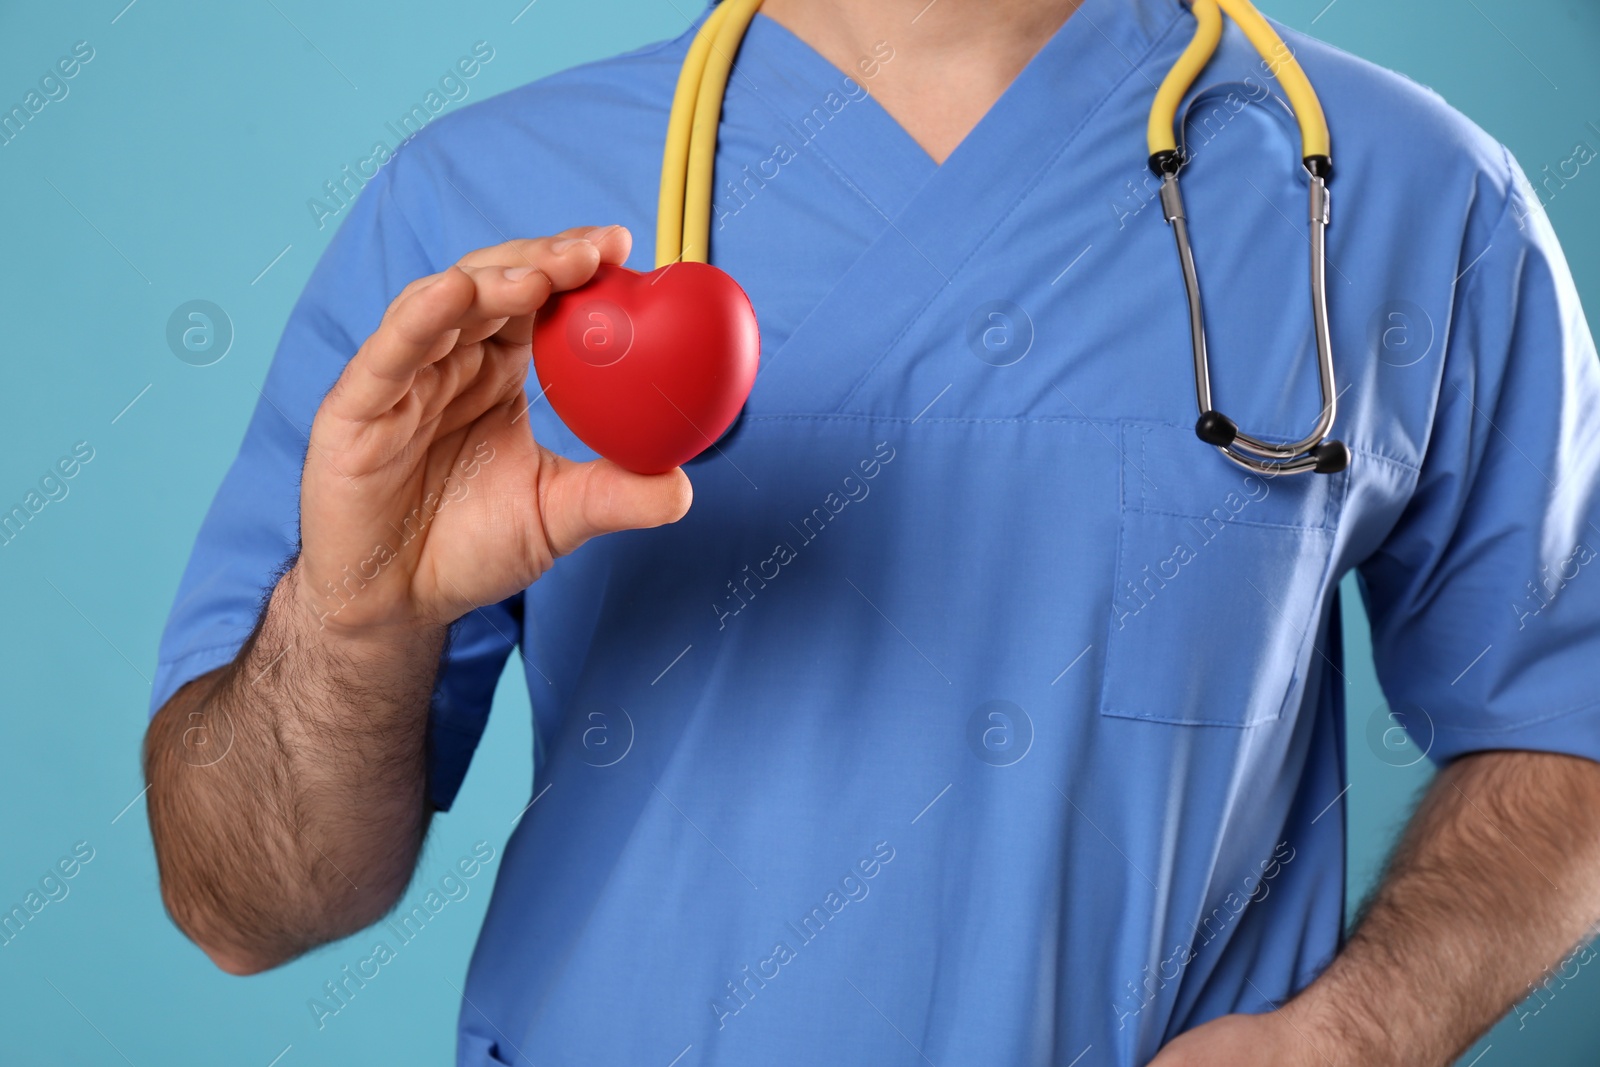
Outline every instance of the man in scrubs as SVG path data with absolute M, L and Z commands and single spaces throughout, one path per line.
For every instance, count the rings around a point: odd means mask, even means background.
M 737 53 L 719 140 L 710 259 L 743 284 L 761 321 L 763 365 L 743 416 L 729 435 L 682 470 L 645 478 L 594 458 L 526 385 L 533 312 L 608 261 L 647 270 L 668 104 L 695 26 L 675 40 L 548 78 L 430 124 L 361 192 L 292 314 L 243 445 L 202 528 L 165 634 L 146 755 L 164 899 L 180 927 L 226 972 L 252 974 L 377 921 L 403 893 L 433 814 L 451 806 L 508 660 L 526 674 L 535 720 L 533 791 L 505 849 L 460 1011 L 460 1064 L 1446 1064 L 1600 919 L 1600 370 L 1572 280 L 1536 195 L 1506 151 L 1424 88 L 1294 33 L 1286 38 L 1323 98 L 1336 152 L 1329 280 L 1346 472 L 1255 477 L 1196 440 L 1186 306 L 1143 146 L 1152 93 L 1195 29 L 1179 0 L 770 0 Z M 1257 435 L 1298 438 L 1318 410 L 1306 276 L 1305 177 L 1276 74 L 1232 27 L 1186 104 L 1187 192 L 1220 407 Z M 1358 573 L 1391 715 L 1442 768 L 1357 930 L 1343 936 L 1345 716 L 1341 623 L 1340 579 Z M 187 748 L 196 728 L 232 731 L 230 754 L 207 766 Z

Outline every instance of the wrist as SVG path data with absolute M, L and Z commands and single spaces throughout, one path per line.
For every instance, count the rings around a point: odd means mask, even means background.
M 1322 1067 L 1382 1067 L 1392 1063 L 1399 1067 L 1401 1062 L 1393 1058 L 1394 1048 L 1379 1022 L 1351 994 L 1357 991 L 1338 987 L 1330 974 L 1326 974 L 1280 1007 L 1277 1014 L 1308 1052 L 1304 1062 Z
M 231 697 L 251 703 L 263 701 L 281 710 L 280 727 L 295 733 L 306 723 L 320 723 L 323 729 L 341 729 L 353 722 L 382 716 L 386 708 L 407 719 L 416 707 L 425 709 L 447 638 L 447 626 L 416 621 L 382 625 L 326 625 L 308 604 L 298 564 L 285 573 L 274 588 L 261 621 L 243 656 L 236 661 L 227 683 Z M 416 702 L 394 697 L 409 690 L 418 694 Z M 366 708 L 367 712 L 351 720 L 351 709 Z
M 430 646 L 441 646 L 448 625 L 424 616 L 409 603 L 384 602 L 381 612 L 375 603 L 357 604 L 358 591 L 341 593 L 338 587 L 327 582 L 317 583 L 302 560 L 297 560 L 275 587 L 268 612 L 279 612 L 288 629 L 305 640 L 332 649 L 342 649 L 359 656 L 395 650 L 410 652 Z

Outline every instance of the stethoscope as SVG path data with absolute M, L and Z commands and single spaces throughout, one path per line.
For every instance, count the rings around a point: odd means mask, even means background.
M 1195 434 L 1239 466 L 1268 475 L 1342 471 L 1350 462 L 1347 446 L 1328 437 L 1335 419 L 1337 401 L 1326 297 L 1326 228 L 1329 222 L 1330 138 L 1322 106 L 1306 75 L 1282 39 L 1248 0 L 1191 0 L 1198 29 L 1158 89 L 1148 123 L 1149 166 L 1161 180 L 1160 196 L 1164 217 L 1173 229 L 1188 304 L 1198 418 Z M 1222 35 L 1222 10 L 1226 10 L 1265 62 L 1275 70 L 1300 127 L 1304 167 L 1310 178 L 1311 297 L 1322 410 L 1311 432 L 1298 441 L 1280 444 L 1248 434 L 1213 406 L 1202 298 L 1178 178 L 1187 160 L 1175 133 L 1178 106 L 1214 55 Z M 681 261 L 707 262 L 717 128 L 733 58 L 762 0 L 723 0 L 702 25 L 684 61 L 672 103 L 661 175 L 656 254 L 657 268 Z

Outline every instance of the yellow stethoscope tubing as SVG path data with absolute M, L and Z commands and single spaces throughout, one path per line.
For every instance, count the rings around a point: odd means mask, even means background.
M 694 118 L 695 104 L 708 55 L 718 26 L 727 8 L 719 6 L 701 26 L 682 65 L 671 108 L 661 171 L 658 207 L 656 254 L 657 267 L 676 261 L 682 253 L 685 193 L 691 129 Z
M 671 108 L 660 183 L 656 254 L 657 267 L 681 260 L 705 262 L 708 247 L 716 131 L 733 55 L 762 0 L 727 0 L 717 6 L 699 30 L 682 67 Z M 1321 102 L 1304 72 L 1280 36 L 1247 0 L 1192 0 L 1197 32 L 1159 87 L 1148 120 L 1147 139 L 1151 156 L 1179 151 L 1176 126 L 1179 104 L 1213 57 L 1221 39 L 1224 9 L 1267 63 L 1273 64 L 1280 84 L 1293 109 L 1302 137 L 1302 155 L 1329 157 L 1330 138 Z
M 1192 10 L 1197 22 L 1196 31 L 1185 50 L 1171 68 L 1159 87 L 1149 115 L 1147 134 L 1149 153 L 1152 157 L 1164 152 L 1176 152 L 1178 148 L 1175 128 L 1178 108 L 1182 100 L 1209 62 L 1219 45 L 1223 27 L 1220 11 L 1215 0 L 1194 0 Z
M 1196 32 L 1182 55 L 1169 71 L 1160 86 L 1149 117 L 1148 138 L 1150 156 L 1178 151 L 1176 124 L 1179 104 L 1213 57 L 1222 35 L 1222 11 L 1232 18 L 1262 58 L 1273 70 L 1292 108 L 1301 133 L 1303 158 L 1330 157 L 1331 141 L 1325 115 L 1319 99 L 1305 73 L 1280 35 L 1248 0 L 1193 0 L 1192 10 L 1197 22 Z
M 708 257 L 716 142 L 723 100 L 734 56 L 762 0 L 723 0 L 702 25 L 685 59 L 674 95 L 663 158 L 657 232 L 656 265 L 660 267 L 676 262 L 706 262 Z

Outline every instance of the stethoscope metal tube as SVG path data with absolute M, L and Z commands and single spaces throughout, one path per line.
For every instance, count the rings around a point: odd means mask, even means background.
M 1188 304 L 1196 398 L 1200 414 L 1196 424 L 1196 434 L 1236 464 L 1251 470 L 1272 475 L 1304 472 L 1333 473 L 1348 466 L 1348 449 L 1340 442 L 1326 439 L 1336 417 L 1337 397 L 1326 296 L 1326 229 L 1331 219 L 1330 198 L 1326 183 L 1329 168 L 1324 157 L 1305 161 L 1310 183 L 1311 297 L 1322 409 L 1311 432 L 1297 441 L 1278 444 L 1241 431 L 1236 422 L 1214 408 L 1202 296 L 1187 224 L 1187 216 L 1178 179 L 1183 165 L 1181 150 L 1152 156 L 1151 166 L 1162 179 L 1160 198 L 1164 216 L 1173 229 Z
M 1188 303 L 1196 396 L 1200 413 L 1195 429 L 1201 440 L 1218 448 L 1231 461 L 1250 470 L 1271 475 L 1312 471 L 1331 474 L 1349 465 L 1347 446 L 1327 437 L 1335 421 L 1337 399 L 1326 292 L 1326 230 L 1331 218 L 1327 183 L 1331 178 L 1329 129 L 1317 94 L 1286 44 L 1248 0 L 1190 0 L 1197 27 L 1192 39 L 1159 87 L 1150 113 L 1147 134 L 1150 167 L 1161 179 L 1162 211 L 1174 234 Z M 1178 178 L 1187 161 L 1179 137 L 1178 107 L 1216 51 L 1222 39 L 1224 9 L 1270 67 L 1287 97 L 1301 133 L 1302 161 L 1310 179 L 1310 276 L 1314 334 L 1322 407 L 1312 432 L 1297 441 L 1279 444 L 1246 433 L 1214 407 L 1201 292 Z

